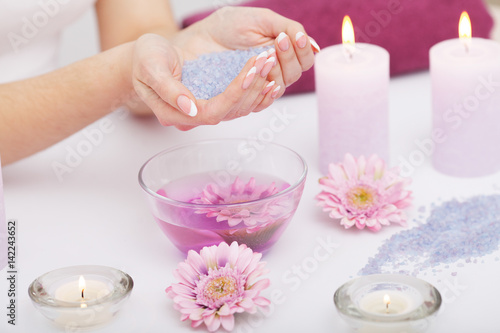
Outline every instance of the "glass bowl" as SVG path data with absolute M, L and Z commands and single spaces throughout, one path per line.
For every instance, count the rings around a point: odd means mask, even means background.
M 128 274 L 116 269 L 104 266 L 95 266 L 86 265 L 68 267 L 55 270 L 42 275 L 32 282 L 28 290 L 29 295 L 35 307 L 46 317 L 58 326 L 63 327 L 67 330 L 75 330 L 102 325 L 111 319 L 118 311 L 130 295 L 133 288 L 133 280 Z
M 217 245 L 224 241 L 229 244 L 234 241 L 245 244 L 257 252 L 265 252 L 278 240 L 295 213 L 303 191 L 307 173 L 307 166 L 303 158 L 295 152 L 281 145 L 245 139 L 221 139 L 191 143 L 164 150 L 147 161 L 139 171 L 139 182 L 146 195 L 152 214 L 163 232 L 178 249 L 185 253 L 191 250 L 199 251 L 205 246 Z
M 377 274 L 359 277 L 348 282 L 338 288 L 334 295 L 334 303 L 339 314 L 354 330 L 359 332 L 410 333 L 418 333 L 426 331 L 440 308 L 442 301 L 439 291 L 429 283 L 414 277 L 395 274 Z

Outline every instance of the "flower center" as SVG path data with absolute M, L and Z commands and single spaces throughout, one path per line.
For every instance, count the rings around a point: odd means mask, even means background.
M 360 185 L 361 186 L 354 187 L 349 190 L 346 196 L 349 203 L 352 207 L 361 210 L 365 210 L 372 207 L 376 204 L 378 198 L 378 194 L 374 188 L 368 186 Z
M 222 276 L 213 279 L 208 282 L 205 286 L 203 293 L 206 298 L 214 302 L 224 297 L 229 296 L 233 296 L 237 289 L 236 282 L 235 278 L 231 276 Z

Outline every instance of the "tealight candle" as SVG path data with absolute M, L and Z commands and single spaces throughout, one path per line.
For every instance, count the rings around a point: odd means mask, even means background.
M 465 11 L 459 21 L 459 38 L 441 42 L 433 46 L 430 50 L 430 69 L 432 84 L 433 118 L 433 135 L 440 138 L 439 142 L 433 142 L 434 150 L 432 160 L 434 167 L 439 171 L 449 175 L 461 177 L 473 177 L 491 174 L 500 170 L 500 152 L 495 143 L 500 141 L 500 44 L 494 41 L 478 38 L 471 38 L 471 22 Z
M 340 315 L 351 327 L 360 332 L 379 333 L 421 333 L 427 329 L 431 319 L 437 312 L 441 304 L 441 297 L 438 291 L 428 283 L 413 277 L 402 275 L 381 274 L 364 276 L 350 281 L 343 285 L 335 292 L 334 299 L 335 305 Z
M 343 21 L 342 32 L 343 45 L 329 46 L 316 55 L 315 68 L 316 87 L 319 115 L 319 143 L 320 169 L 322 173 L 326 173 L 328 169 L 328 164 L 342 161 L 346 153 L 351 153 L 356 157 L 360 155 L 370 156 L 375 153 L 385 160 L 389 158 L 388 129 L 389 60 L 389 53 L 384 49 L 375 45 L 360 43 L 356 43 L 352 23 L 347 15 Z
M 359 306 L 361 310 L 367 313 L 380 314 L 384 315 L 388 314 L 392 315 L 397 314 L 403 314 L 408 312 L 415 308 L 415 304 L 412 298 L 403 292 L 391 290 L 380 290 L 371 293 L 362 298 L 359 303 Z
M 87 301 L 91 301 L 99 299 L 109 294 L 110 290 L 109 286 L 102 281 L 92 280 L 87 281 L 83 276 L 80 276 L 78 280 L 66 283 L 57 288 L 55 292 L 55 298 L 62 301 L 73 302 L 80 302 L 83 304 Z
M 53 271 L 45 274 L 36 279 L 29 287 L 29 294 L 35 306 L 48 318 L 58 325 L 68 328 L 84 328 L 102 324 L 110 320 L 128 297 L 133 287 L 133 282 L 129 275 L 113 268 L 101 266 L 74 266 Z

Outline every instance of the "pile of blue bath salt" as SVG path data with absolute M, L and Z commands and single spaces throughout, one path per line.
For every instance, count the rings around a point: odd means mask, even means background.
M 216 96 L 224 91 L 229 84 L 236 78 L 250 58 L 270 49 L 271 45 L 264 47 L 254 48 L 243 50 L 234 50 L 210 53 L 200 55 L 196 60 L 185 61 L 182 70 L 182 82 L 193 94 L 198 99 L 209 99 Z
M 437 266 L 451 264 L 459 261 L 458 267 L 463 267 L 463 263 L 477 262 L 478 258 L 493 253 L 498 250 L 500 242 L 500 194 L 484 196 L 476 196 L 464 201 L 452 200 L 432 208 L 429 216 L 424 223 L 414 228 L 397 233 L 383 243 L 379 248 L 377 254 L 369 259 L 368 263 L 358 274 L 363 275 L 385 273 L 396 273 L 416 276 L 423 272 L 435 271 Z M 451 274 L 456 276 L 456 271 Z

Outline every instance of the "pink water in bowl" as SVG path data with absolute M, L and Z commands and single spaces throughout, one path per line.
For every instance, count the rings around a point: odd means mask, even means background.
M 233 241 L 245 244 L 257 252 L 265 252 L 277 241 L 286 228 L 297 208 L 304 186 L 304 182 L 289 192 L 285 190 L 291 186 L 281 179 L 262 173 L 242 173 L 238 175 L 239 180 L 233 179 L 226 183 L 216 183 L 209 173 L 204 173 L 182 178 L 169 183 L 157 191 L 157 194 L 180 202 L 197 203 L 197 206 L 177 204 L 167 201 L 155 200 L 153 210 L 154 217 L 162 230 L 178 249 L 185 253 L 192 249 L 199 252 L 204 246 L 218 245 L 222 241 L 229 243 Z M 248 183 L 253 177 L 254 183 Z M 206 205 L 213 202 L 217 204 Z

